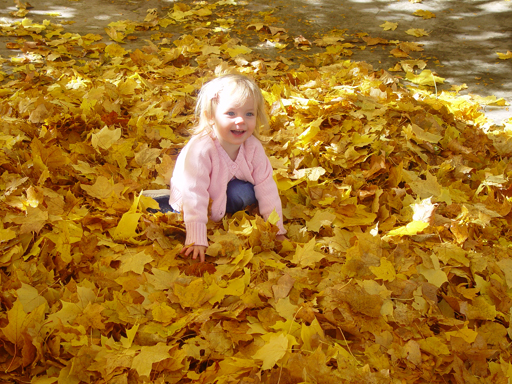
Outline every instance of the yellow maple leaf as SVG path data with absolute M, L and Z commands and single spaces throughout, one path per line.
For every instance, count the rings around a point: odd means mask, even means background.
M 236 46 L 225 49 L 232 58 L 238 56 L 242 54 L 247 54 L 252 52 L 252 49 L 249 48 L 245 46 L 240 45 L 236 45 Z
M 503 53 L 497 52 L 497 54 L 499 58 L 499 59 L 503 60 L 507 59 L 511 59 L 512 57 L 512 52 L 510 51 L 505 52 L 507 53 Z
M 23 309 L 23 306 L 20 301 L 16 301 L 13 305 L 11 309 L 7 311 L 8 325 L 1 329 L 2 332 L 9 341 L 14 344 L 17 345 L 21 344 L 23 339 L 23 333 L 26 329 L 26 324 L 25 322 L 27 315 Z
M 219 361 L 220 372 L 228 375 L 232 375 L 236 374 L 238 375 L 242 372 L 247 372 L 258 367 L 253 359 L 249 359 L 227 356 L 223 360 Z
M 61 321 L 64 324 L 72 324 L 78 315 L 79 316 L 83 309 L 77 304 L 61 300 L 62 307 L 59 311 L 52 314 L 48 316 L 48 324 L 54 321 L 57 322 Z
M 98 41 L 103 39 L 103 37 L 101 35 L 89 33 L 82 37 L 82 38 L 86 40 L 93 41 Z
M 212 15 L 213 13 L 211 9 L 206 7 L 202 7 L 194 11 L 194 12 L 197 16 L 204 17 Z
M 509 288 L 512 287 L 512 260 L 508 258 L 504 258 L 504 259 L 498 261 L 497 264 L 505 275 L 505 279 L 506 283 Z
M 469 267 L 471 263 L 467 256 L 467 252 L 462 248 L 452 243 L 445 243 L 434 246 L 434 251 L 441 261 L 447 265 L 451 262 L 452 264 L 454 263 L 461 264 L 467 267 Z
M 422 221 L 430 224 L 433 219 L 433 215 L 436 209 L 437 205 L 432 203 L 430 198 L 422 200 L 418 203 L 412 204 L 411 207 L 413 210 L 413 221 Z
M 426 67 L 427 63 L 423 60 L 418 59 L 416 60 L 401 60 L 399 64 L 405 72 L 413 72 L 415 67 L 417 67 L 421 70 L 422 70 Z
M 118 83 L 118 89 L 121 95 L 127 96 L 132 95 L 134 94 L 136 89 L 141 88 L 140 84 L 133 78 L 129 78 L 125 80 L 127 81 L 122 81 Z
M 135 254 L 134 252 L 125 253 L 121 258 L 122 262 L 121 269 L 120 269 L 122 273 L 132 271 L 138 274 L 142 274 L 144 271 L 144 266 L 152 261 L 153 261 L 153 257 L 145 252 L 146 251 L 142 251 Z
M 410 51 L 415 52 L 424 51 L 423 47 L 422 49 L 422 44 L 410 42 L 401 42 L 398 44 L 398 48 L 403 51 L 407 53 L 412 52 Z
M 378 279 L 382 279 L 382 280 L 391 282 L 395 280 L 396 276 L 396 272 L 394 266 L 390 261 L 385 258 L 381 258 L 380 264 L 378 267 L 372 266 L 369 267 L 372 272 L 373 273 L 374 273 L 377 278 Z
M 117 28 L 113 27 L 107 27 L 109 28 L 104 28 L 105 31 L 109 37 L 113 40 L 117 42 L 123 42 L 123 41 L 126 36 L 125 34 L 115 29 Z
M 449 204 L 451 204 L 449 193 L 447 195 L 447 188 L 441 186 L 438 181 L 436 176 L 432 175 L 430 172 L 426 172 L 426 180 L 420 179 L 414 173 L 415 179 L 407 180 L 412 189 L 417 195 L 420 199 L 425 199 L 429 198 L 433 196 L 436 202 L 445 201 Z M 404 177 L 407 179 L 411 174 L 406 171 L 403 171 Z
M 394 48 L 394 49 L 390 51 L 390 54 L 394 56 L 394 57 L 401 58 L 409 57 L 409 56 L 408 52 L 406 52 L 398 48 Z M 391 69 L 389 70 L 393 71 L 400 71 L 400 66 L 398 63 Z
M 406 33 L 413 36 L 418 37 L 427 36 L 430 34 L 423 29 L 415 29 L 413 28 L 408 30 L 407 29 Z
M 249 25 L 245 28 L 250 29 L 255 29 L 256 31 L 260 31 L 262 29 L 266 27 L 267 26 L 263 23 L 254 23 Z
M 418 10 L 413 13 L 414 16 L 418 16 L 424 18 L 422 19 L 426 19 L 435 18 L 436 16 L 435 14 L 427 10 Z
M 389 41 L 385 39 L 378 37 L 375 38 L 371 37 L 362 37 L 362 39 L 366 42 L 368 46 L 372 46 L 380 44 L 389 44 Z
M 177 314 L 176 310 L 165 303 L 154 303 L 156 304 L 152 309 L 152 315 L 154 320 L 160 322 L 169 324 L 175 317 L 176 319 Z
M 305 145 L 311 142 L 316 135 L 320 132 L 320 126 L 324 120 L 325 119 L 321 117 L 310 123 L 308 128 L 299 136 L 299 142 L 304 145 Z
M 32 286 L 24 283 L 22 283 L 22 287 L 16 290 L 18 301 L 23 305 L 23 310 L 27 313 L 31 312 L 38 307 L 43 304 L 48 304 L 46 299 L 42 296 L 40 294 L 38 290 Z
M 315 232 L 319 232 L 322 226 L 329 227 L 333 222 L 336 218 L 336 215 L 328 211 L 324 211 L 319 209 L 317 209 L 313 218 L 306 223 L 308 229 Z
M 457 331 L 446 332 L 446 337 L 449 342 L 451 338 L 452 337 L 457 337 L 461 338 L 468 343 L 473 343 L 478 335 L 478 332 L 467 328 L 467 323 L 466 323 L 463 328 L 456 330 Z
M 26 216 L 16 217 L 13 221 L 18 224 L 22 224 L 21 225 L 19 232 L 21 234 L 32 232 L 38 233 L 43 227 L 48 220 L 49 216 L 48 211 L 42 210 L 38 207 L 34 208 L 29 205 L 26 209 Z
M 93 303 L 89 302 L 82 312 L 75 320 L 76 323 L 81 325 L 87 329 L 91 328 L 96 329 L 104 329 L 105 325 L 101 312 L 105 310 L 104 306 L 98 303 Z
M 471 304 L 467 302 L 460 303 L 460 312 L 466 316 L 468 320 L 493 320 L 496 318 L 497 314 L 496 306 L 489 303 L 487 299 L 483 296 L 478 296 L 473 299 Z
M 316 242 L 315 237 L 302 247 L 299 244 L 293 257 L 292 262 L 303 267 L 313 266 L 325 257 L 325 255 L 315 250 Z
M 28 329 L 33 327 L 37 323 L 41 324 L 44 318 L 44 314 L 47 304 L 42 304 L 33 311 L 28 314 L 23 310 L 23 304 L 18 300 L 14 302 L 14 303 L 11 309 L 7 311 L 7 317 L 8 323 L 5 327 L 0 329 L 6 338 L 12 343 L 18 346 L 18 347 L 22 345 L 24 341 L 23 333 Z
M 113 234 L 114 239 L 123 240 L 134 239 L 140 235 L 140 234 L 136 232 L 139 220 L 143 213 L 137 212 L 127 212 L 124 213 L 114 231 Z
M 440 83 L 440 84 L 444 83 L 445 79 L 437 76 L 429 70 L 424 70 L 418 75 L 413 74 L 415 73 L 409 72 L 406 75 L 406 79 L 416 84 L 420 85 L 435 86 L 436 83 Z
M 221 52 L 219 47 L 218 46 L 204 45 L 201 49 L 202 54 L 204 55 L 208 55 L 212 54 L 216 55 L 220 55 Z
M 81 225 L 76 224 L 71 221 L 66 220 L 62 220 L 57 223 L 53 228 L 52 232 L 45 234 L 45 237 L 51 240 L 55 244 L 55 248 L 64 262 L 70 263 L 72 259 L 71 252 L 71 244 L 79 241 L 82 239 L 83 231 Z
M 301 183 L 302 183 L 303 180 L 299 179 L 300 180 L 292 180 L 287 177 L 279 177 L 279 175 L 276 175 L 276 183 L 280 191 L 286 191 Z
M 430 257 L 434 268 L 429 268 L 422 264 L 416 267 L 418 272 L 426 278 L 428 282 L 438 287 L 442 287 L 440 286 L 449 280 L 446 274 L 440 267 L 439 259 L 433 253 Z
M 120 340 L 123 347 L 127 349 L 131 348 L 132 345 L 138 330 L 140 326 L 138 323 L 134 325 L 129 329 L 126 329 L 126 333 L 127 337 L 124 337 L 122 335 Z
M 141 150 L 136 153 L 135 158 L 136 163 L 140 166 L 147 166 L 150 164 L 154 164 L 155 160 L 157 159 L 161 152 L 161 149 L 155 148 L 149 148 L 146 143 Z
M 214 304 L 221 301 L 225 296 L 241 296 L 245 291 L 250 282 L 250 271 L 248 268 L 244 268 L 244 275 L 234 279 L 229 280 L 227 287 L 220 287 L 216 284 L 213 284 L 208 287 L 208 295 L 212 297 L 208 300 L 212 304 Z
M 50 112 L 46 107 L 44 103 L 42 103 L 37 106 L 32 112 L 29 117 L 29 121 L 35 124 L 42 123 L 44 123 L 46 119 L 50 114 Z
M 303 342 L 303 346 L 302 349 L 310 352 L 314 350 L 312 346 L 313 338 L 315 337 L 319 338 L 324 341 L 325 337 L 324 331 L 316 318 L 315 317 L 309 326 L 302 322 L 301 333 L 301 338 Z
M 100 148 L 107 150 L 115 143 L 121 138 L 122 130 L 119 128 L 111 130 L 106 126 L 98 132 L 91 135 L 91 142 L 94 148 L 97 150 Z
M 252 356 L 255 360 L 262 360 L 263 362 L 261 369 L 264 370 L 271 369 L 280 359 L 284 357 L 288 349 L 288 345 L 289 341 L 287 337 L 281 332 L 277 334 L 271 334 L 269 341 Z
M 419 339 L 418 342 L 422 350 L 435 356 L 444 355 L 450 355 L 451 353 L 447 345 L 441 341 L 439 337 L 432 336 L 424 339 Z
M 420 143 L 424 141 L 427 142 L 434 143 L 438 143 L 442 138 L 443 140 L 443 136 L 433 133 L 427 131 L 423 129 L 415 124 L 411 124 L 406 127 L 407 131 L 403 131 L 406 132 L 411 132 L 414 137 L 418 139 Z
M 369 225 L 373 224 L 377 216 L 376 213 L 368 212 L 366 207 L 363 205 L 357 205 L 355 208 L 355 212 L 350 211 L 350 214 L 341 213 L 336 216 L 338 216 L 333 225 L 340 228 L 357 226 L 360 225 Z
M 287 298 L 283 298 L 279 299 L 275 306 L 277 313 L 282 317 L 286 319 L 290 319 L 293 318 L 299 308 L 300 307 L 292 303 L 291 302 L 289 297 L 285 297 Z
M 203 279 L 200 278 L 193 281 L 187 286 L 182 285 L 177 283 L 174 284 L 174 293 L 179 299 L 180 305 L 184 308 L 198 308 L 202 305 L 205 300 L 206 292 Z
M 81 185 L 81 188 L 87 192 L 91 196 L 95 198 L 102 199 L 106 199 L 110 197 L 114 191 L 114 185 L 112 181 L 108 179 L 104 176 L 99 176 L 96 181 L 93 185 Z
M 140 211 L 144 212 L 149 208 L 156 209 L 158 210 L 160 206 L 159 205 L 157 201 L 150 197 L 149 197 L 142 195 L 140 196 L 139 207 Z
M 132 365 L 131 367 L 136 370 L 139 375 L 149 377 L 154 363 L 157 363 L 170 357 L 169 352 L 171 346 L 164 343 L 158 343 L 157 345 L 151 346 L 143 346 L 139 354 L 133 358 Z
M 158 23 L 160 27 L 166 28 L 170 25 L 172 24 L 176 24 L 176 21 L 172 20 L 168 18 L 160 18 L 162 19 L 158 19 Z
M 398 23 L 395 23 L 387 21 L 386 22 L 380 25 L 379 26 L 383 28 L 383 30 L 387 31 L 389 30 L 393 31 L 397 29 L 398 25 Z
M 406 225 L 394 229 L 389 231 L 386 236 L 383 237 L 383 239 L 388 239 L 392 236 L 410 236 L 418 234 L 429 226 L 429 224 L 422 221 L 412 221 Z
M 6 242 L 15 238 L 16 238 L 17 234 L 18 233 L 14 230 L 10 228 L 5 228 L 7 229 L 0 228 L 0 243 L 2 242 Z

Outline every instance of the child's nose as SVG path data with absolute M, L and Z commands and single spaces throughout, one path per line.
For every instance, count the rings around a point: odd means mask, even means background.
M 235 123 L 237 124 L 241 124 L 244 123 L 244 120 L 242 116 L 237 116 L 235 119 Z

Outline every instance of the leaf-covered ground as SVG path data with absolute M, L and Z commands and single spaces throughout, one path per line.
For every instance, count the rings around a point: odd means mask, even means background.
M 338 30 L 314 42 L 286 36 L 267 15 L 242 25 L 267 44 L 297 49 L 312 43 L 325 49 L 296 65 L 282 55 L 275 60 L 261 58 L 243 43 L 243 34 L 229 33 L 234 14 L 243 10 L 224 2 L 191 6 L 177 4 L 164 16 L 151 11 L 144 22 L 113 23 L 106 32 L 115 43 L 102 41 L 100 36 L 65 33 L 60 25 L 29 21 L 0 25 L 1 34 L 15 36 L 26 57 L 11 60 L 13 76 L 5 74 L 0 92 L 0 144 L 0 280 L 0 378 L 5 382 L 44 384 L 63 383 L 508 383 L 512 377 L 511 340 L 512 237 L 510 233 L 512 200 L 512 124 L 490 128 L 477 103 L 453 93 L 436 93 L 434 87 L 407 89 L 390 73 L 348 60 L 349 48 Z M 220 69 L 234 69 L 254 77 L 264 91 L 272 119 L 271 131 L 263 133 L 281 194 L 289 241 L 274 243 L 277 228 L 249 211 L 209 224 L 210 249 L 207 263 L 202 264 L 180 257 L 185 231 L 180 215 L 147 213 L 154 201 L 141 195 L 141 190 L 166 188 L 177 155 L 189 137 L 196 91 Z M 141 50 L 126 50 L 121 43 L 143 30 L 155 33 Z M 172 23 L 186 23 L 189 32 L 171 43 L 162 30 Z M 416 74 L 410 69 L 407 79 L 434 86 L 432 72 Z M 395 49 L 413 50 L 418 45 L 402 42 Z

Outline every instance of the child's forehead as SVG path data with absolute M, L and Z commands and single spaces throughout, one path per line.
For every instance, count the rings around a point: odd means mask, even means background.
M 231 81 L 232 82 L 228 82 L 221 87 L 219 94 L 223 93 L 232 95 L 233 94 L 247 94 L 251 96 L 252 96 L 252 91 L 247 85 Z
M 217 94 L 219 99 L 228 98 L 233 102 L 237 104 L 244 104 L 247 100 L 251 99 L 256 103 L 256 99 L 251 89 L 247 87 L 242 86 L 235 83 L 231 83 L 221 89 Z

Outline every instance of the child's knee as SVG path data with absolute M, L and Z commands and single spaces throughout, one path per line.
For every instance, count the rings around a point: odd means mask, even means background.
M 257 202 L 255 197 L 254 186 L 248 182 L 234 179 L 228 184 L 227 195 L 227 213 L 233 213 L 243 209 L 248 206 L 256 203 Z

